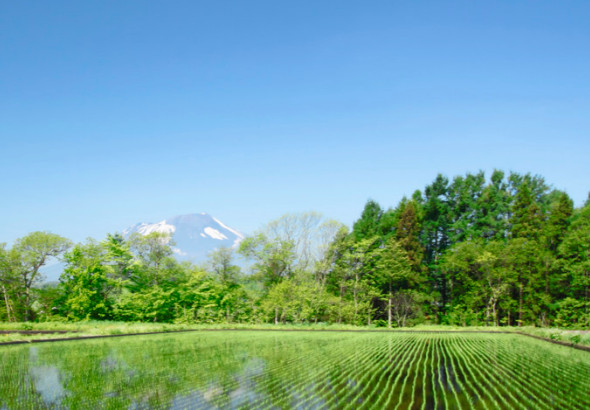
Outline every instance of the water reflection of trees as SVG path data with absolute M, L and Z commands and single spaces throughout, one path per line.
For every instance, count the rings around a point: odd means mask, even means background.
M 242 407 L 255 402 L 272 402 L 282 385 L 280 369 L 290 367 L 284 365 L 293 361 L 330 354 L 330 346 L 344 338 L 342 334 L 318 337 L 295 334 L 277 336 L 273 333 L 254 333 L 216 333 L 137 337 L 67 342 L 30 347 L 15 346 L 3 351 L 2 371 L 0 375 L 0 407 L 17 408 L 28 407 L 41 408 L 54 407 L 85 408 L 105 405 L 110 408 L 129 407 L 133 408 L 158 407 L 182 408 L 188 406 Z M 61 393 L 50 396 L 40 383 L 53 383 L 54 391 Z M 43 372 L 53 375 L 51 381 Z

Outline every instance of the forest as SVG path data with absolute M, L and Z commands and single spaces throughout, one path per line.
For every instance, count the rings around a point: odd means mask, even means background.
M 237 248 L 220 248 L 210 254 L 207 263 L 197 264 L 175 260 L 170 236 L 157 232 L 125 238 L 117 232 L 99 241 L 92 239 L 77 244 L 50 232 L 33 232 L 17 240 L 10 246 L 0 243 L 0 321 L 105 320 L 180 323 L 338 323 L 364 326 L 403 327 L 422 323 L 491 326 L 553 326 L 571 328 L 590 328 L 590 196 L 582 207 L 575 208 L 572 199 L 564 192 L 551 188 L 541 176 L 496 170 L 487 179 L 483 171 L 449 178 L 439 174 L 431 183 L 388 209 L 369 199 L 351 228 L 313 212 L 284 215 L 243 240 Z M 41 270 L 53 257 L 62 260 L 65 267 L 58 283 L 43 283 Z

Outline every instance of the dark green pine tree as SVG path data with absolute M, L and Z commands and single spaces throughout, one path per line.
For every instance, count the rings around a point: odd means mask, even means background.
M 545 230 L 545 236 L 549 250 L 555 254 L 559 245 L 567 231 L 573 211 L 573 201 L 565 192 L 556 192 L 558 196 L 556 200 L 551 203 L 549 210 L 550 211 Z
M 353 225 L 352 235 L 356 242 L 363 239 L 367 239 L 379 235 L 379 231 L 380 221 L 383 214 L 383 211 L 379 204 L 373 200 L 368 200 L 364 208 L 360 218 Z
M 406 252 L 408 256 L 412 270 L 417 273 L 420 273 L 424 271 L 423 259 L 424 257 L 424 249 L 419 239 L 421 228 L 416 202 L 412 201 L 408 201 L 402 209 L 400 217 L 397 222 L 395 234 L 397 240 L 400 245 Z
M 582 208 L 577 210 L 572 218 L 572 222 L 565 236 L 558 249 L 559 255 L 559 264 L 561 267 L 561 283 L 556 289 L 562 293 L 559 296 L 563 299 L 573 301 L 577 307 L 572 313 L 570 317 L 565 319 L 572 324 L 576 322 L 586 327 L 590 326 L 590 202 Z
M 539 314 L 547 309 L 547 301 L 541 302 L 545 299 L 543 290 L 543 267 L 546 257 L 543 246 L 542 235 L 544 224 L 544 216 L 539 205 L 535 200 L 529 181 L 525 179 L 519 186 L 512 206 L 511 229 L 511 242 L 513 262 L 513 272 L 516 276 L 514 282 L 516 286 L 513 293 L 518 302 L 518 310 L 517 314 L 519 326 L 523 325 L 526 319 L 532 320 Z
M 481 197 L 485 182 L 485 178 L 484 174 L 481 170 L 478 174 L 468 174 L 464 177 L 459 176 L 455 178 L 449 188 L 449 205 L 451 214 L 450 245 L 469 239 L 471 240 L 479 237 L 477 222 L 479 199 Z
M 450 210 L 448 198 L 449 180 L 439 173 L 433 183 L 425 188 L 423 204 L 423 219 L 421 237 L 421 242 L 425 249 L 425 259 L 428 269 L 428 279 L 434 291 L 434 298 L 437 298 L 439 320 L 445 313 L 449 299 L 449 290 L 447 284 L 447 278 L 438 265 L 440 256 L 450 245 L 449 235 L 450 225 Z
M 511 226 L 511 234 L 512 238 L 524 238 L 534 240 L 539 240 L 543 226 L 543 216 L 539 204 L 536 202 L 530 187 L 529 183 L 526 181 L 521 184 L 515 197 L 512 209 Z
M 424 214 L 422 236 L 422 240 L 425 250 L 426 260 L 428 264 L 434 263 L 438 257 L 450 244 L 449 236 L 450 220 L 450 209 L 448 197 L 449 189 L 449 180 L 439 173 L 433 183 L 425 188 L 423 210 L 424 208 Z
M 476 225 L 475 229 L 480 237 L 488 241 L 505 239 L 508 233 L 508 222 L 510 202 L 510 196 L 508 190 L 508 185 L 504 180 L 505 173 L 495 169 L 490 178 L 490 182 L 483 190 L 481 195 L 478 199 L 476 207 Z
M 391 237 L 396 235 L 397 225 L 401 216 L 403 209 L 406 205 L 408 201 L 406 197 L 403 197 L 399 204 L 394 208 L 389 208 L 388 210 L 384 211 L 380 219 L 379 226 L 379 234 L 382 238 L 383 242 L 385 242 Z

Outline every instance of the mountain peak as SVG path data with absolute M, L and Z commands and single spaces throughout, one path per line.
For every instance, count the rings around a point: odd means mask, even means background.
M 238 231 L 226 225 L 221 221 L 205 212 L 175 216 L 156 223 L 139 223 L 123 231 L 123 235 L 127 237 L 134 233 L 138 233 L 142 235 L 147 235 L 153 232 L 170 233 L 175 244 L 173 250 L 177 258 L 184 260 L 199 261 L 205 260 L 209 252 L 221 247 L 237 247 L 244 236 Z

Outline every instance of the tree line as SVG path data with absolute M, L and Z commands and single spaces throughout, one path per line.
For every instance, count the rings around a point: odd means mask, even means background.
M 0 321 L 53 320 L 111 320 L 192 323 L 334 323 L 382 326 L 407 326 L 422 322 L 462 325 L 521 325 L 590 327 L 590 200 L 576 210 L 567 193 L 549 187 L 541 176 L 494 171 L 488 180 L 483 172 L 449 178 L 439 174 L 432 183 L 388 209 L 369 199 L 352 229 L 313 212 L 285 215 L 244 239 L 237 248 L 220 248 L 211 253 L 206 264 L 179 262 L 173 256 L 173 242 L 168 234 L 155 232 L 144 236 L 137 234 L 128 238 L 112 233 L 104 239 L 75 244 L 55 234 L 37 231 L 17 240 L 11 247 L 0 245 L 0 290 L 3 300 L 0 309 Z M 58 284 L 41 284 L 40 269 L 52 258 L 61 258 L 66 265 Z

